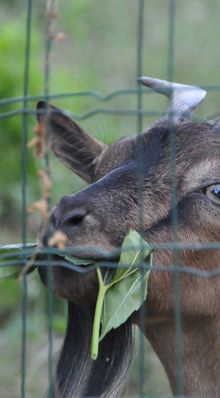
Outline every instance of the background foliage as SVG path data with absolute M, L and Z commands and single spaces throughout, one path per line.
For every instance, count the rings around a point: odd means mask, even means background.
M 59 6 L 58 30 L 65 32 L 65 40 L 54 43 L 51 59 L 50 92 L 54 94 L 61 93 L 89 91 L 93 90 L 105 95 L 119 89 L 136 88 L 137 19 L 138 1 L 130 0 L 63 0 Z M 218 0 L 176 0 L 176 9 L 174 52 L 174 80 L 185 83 L 209 86 L 208 98 L 196 115 L 206 117 L 219 112 L 219 92 L 215 87 L 219 82 L 219 70 L 220 54 L 218 50 L 220 4 Z M 21 241 L 21 154 L 22 119 L 21 115 L 0 119 L 0 243 L 12 243 Z M 0 99 L 23 96 L 24 79 L 26 2 L 20 0 L 0 1 L 0 52 L 1 56 L 0 71 Z M 1 353 L 0 372 L 0 397 L 18 398 L 20 374 L 20 338 L 21 324 L 19 311 L 21 295 L 18 282 L 0 282 L 0 341 Z M 45 293 L 39 282 L 37 274 L 29 277 L 28 358 L 29 362 L 27 380 L 28 398 L 43 396 L 47 386 L 47 337 L 46 326 Z M 168 74 L 168 62 L 169 0 L 145 0 L 145 22 L 143 64 L 143 74 L 166 79 Z M 33 20 L 31 38 L 30 83 L 29 95 L 43 95 L 44 89 L 45 18 L 46 1 L 40 0 L 33 4 Z M 98 114 L 92 118 L 82 121 L 81 125 L 92 134 L 108 143 L 119 137 L 136 133 L 136 118 L 129 116 L 117 116 Z M 137 101 L 135 94 L 116 98 L 108 102 L 102 102 L 92 97 L 80 96 L 61 98 L 52 101 L 56 105 L 69 110 L 75 114 L 80 115 L 96 108 L 119 109 L 135 109 Z M 52 158 L 53 192 L 53 204 L 59 199 L 61 195 L 77 191 L 83 187 L 84 183 Z M 166 379 L 156 357 L 147 345 L 146 352 L 146 393 L 160 396 L 169 392 Z M 64 306 L 62 302 L 56 300 L 54 306 L 54 350 L 57 351 L 60 346 L 65 325 Z M 42 165 L 39 161 L 36 165 L 31 151 L 28 156 L 28 202 L 36 200 L 39 194 L 36 172 Z M 164 111 L 166 107 L 166 100 L 154 94 L 144 96 L 144 109 L 150 111 Z M 38 217 L 34 215 L 28 219 L 28 239 L 34 241 L 39 225 Z M 138 372 L 139 366 L 137 360 L 136 373 L 132 372 L 129 393 L 138 393 Z M 22 102 L 11 105 L 1 104 L 0 113 L 22 108 Z M 33 116 L 28 116 L 30 139 L 35 121 Z M 152 121 L 152 117 L 145 117 L 144 121 L 146 128 Z M 29 101 L 29 108 L 35 109 L 35 101 Z M 139 350 L 137 346 L 137 358 Z

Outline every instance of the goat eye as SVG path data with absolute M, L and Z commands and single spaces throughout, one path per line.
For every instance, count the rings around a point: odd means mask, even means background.
M 215 203 L 220 205 L 220 184 L 215 184 L 217 185 L 212 185 L 205 188 L 205 193 L 208 197 L 209 199 Z

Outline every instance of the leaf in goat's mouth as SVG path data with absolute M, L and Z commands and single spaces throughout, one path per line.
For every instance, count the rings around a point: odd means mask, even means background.
M 23 244 L 4 245 L 0 246 L 0 279 L 12 279 L 16 278 L 20 275 L 21 267 L 31 256 L 33 250 L 38 246 L 35 244 L 29 243 L 24 246 Z
M 37 254 L 41 254 L 41 256 L 48 256 L 44 252 L 43 248 L 38 247 L 35 243 L 28 243 L 24 245 L 22 244 L 0 245 L 0 280 L 9 279 L 14 279 L 18 278 L 21 274 L 21 272 L 25 266 L 27 262 L 31 259 L 32 255 L 37 251 Z M 93 264 L 95 260 L 84 259 L 74 256 L 70 255 L 66 256 L 65 254 L 59 254 L 60 257 L 65 259 L 65 260 L 74 264 L 83 266 Z M 30 272 L 35 268 L 33 266 L 27 270 Z
M 91 356 L 93 360 L 97 359 L 99 343 L 111 329 L 117 328 L 129 318 L 133 312 L 138 310 L 146 299 L 149 276 L 152 268 L 152 250 L 139 234 L 135 231 L 130 231 L 126 236 L 123 242 L 121 254 L 116 272 L 109 278 L 108 271 L 103 275 L 99 267 L 97 273 L 99 284 L 99 291 L 96 306 L 93 327 Z
M 128 319 L 132 313 L 140 308 L 147 296 L 148 281 L 152 266 L 152 250 L 147 243 L 143 239 L 140 234 L 133 230 L 128 233 L 124 239 L 122 246 L 120 259 L 115 272 L 108 267 L 104 273 L 98 266 L 96 270 L 99 284 L 99 290 L 96 305 L 93 326 L 92 337 L 91 356 L 94 361 L 98 356 L 99 343 L 107 334 L 112 329 L 116 329 Z M 74 256 L 69 255 L 64 258 L 73 264 L 82 266 L 95 264 L 95 260 L 84 259 Z
M 94 264 L 94 260 L 80 258 L 75 256 L 74 256 L 69 255 L 64 257 L 67 261 L 74 264 L 75 265 L 89 265 Z
M 115 271 L 109 267 L 103 272 L 94 259 L 85 259 L 72 255 L 64 253 L 58 255 L 69 262 L 79 266 L 96 265 L 96 269 L 99 285 L 99 290 L 96 305 L 93 324 L 91 354 L 93 360 L 97 359 L 98 355 L 99 343 L 107 334 L 112 329 L 117 328 L 127 320 L 133 312 L 138 310 L 146 299 L 147 295 L 148 282 L 152 266 L 152 250 L 137 231 L 131 230 L 125 237 L 122 246 L 120 258 Z M 21 265 L 25 263 L 25 259 L 30 259 L 33 252 L 37 247 L 35 244 L 27 244 L 24 249 L 22 244 L 17 245 L 12 245 L 0 246 L 0 279 L 16 278 L 20 275 Z M 10 266 L 6 264 L 10 260 Z

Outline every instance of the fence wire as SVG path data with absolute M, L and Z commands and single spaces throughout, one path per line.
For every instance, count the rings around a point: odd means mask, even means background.
M 144 157 L 142 141 L 139 134 L 143 129 L 143 116 L 153 116 L 157 118 L 164 115 L 160 111 L 143 111 L 143 95 L 151 95 L 151 90 L 143 89 L 138 82 L 136 89 L 126 89 L 116 91 L 103 95 L 95 91 L 73 92 L 66 93 L 50 94 L 50 59 L 55 31 L 55 24 L 56 14 L 55 10 L 56 2 L 52 0 L 47 2 L 45 45 L 44 86 L 44 93 L 40 96 L 29 96 L 29 79 L 31 52 L 32 10 L 32 0 L 27 0 L 25 65 L 23 95 L 19 97 L 0 99 L 0 106 L 3 110 L 0 114 L 1 120 L 19 115 L 22 117 L 22 179 L 21 186 L 22 208 L 22 237 L 23 251 L 17 253 L 20 258 L 20 264 L 25 265 L 31 252 L 26 245 L 27 241 L 27 137 L 28 129 L 27 116 L 36 114 L 29 104 L 43 98 L 46 102 L 55 99 L 85 97 L 90 97 L 107 104 L 117 97 L 136 96 L 137 104 L 135 109 L 119 109 L 97 108 L 82 115 L 70 113 L 77 120 L 83 120 L 101 114 L 121 115 L 136 118 L 137 126 L 137 139 L 139 163 L 139 175 L 140 231 L 143 230 L 144 199 L 143 194 L 144 181 L 143 172 L 143 161 Z M 170 163 L 170 179 L 172 183 L 172 197 L 171 201 L 173 234 L 171 243 L 151 244 L 150 248 L 164 250 L 169 249 L 173 251 L 174 264 L 172 269 L 174 282 L 175 322 L 177 384 L 178 396 L 184 397 L 183 374 L 183 357 L 180 289 L 180 278 L 182 274 L 189 274 L 197 277 L 210 279 L 220 276 L 220 267 L 210 271 L 188 266 L 180 266 L 179 253 L 181 249 L 187 250 L 191 249 L 206 250 L 220 249 L 220 243 L 190 244 L 179 244 L 177 235 L 178 225 L 177 196 L 175 137 L 172 115 L 170 115 L 169 141 Z M 35 265 L 41 267 L 47 267 L 48 278 L 49 282 L 47 300 L 48 330 L 48 398 L 55 398 L 52 360 L 53 344 L 53 305 L 52 286 L 53 282 L 52 271 L 53 264 L 51 255 L 61 253 L 56 248 L 45 248 L 46 260 L 36 260 Z M 27 349 L 27 319 L 28 291 L 27 278 L 24 274 L 22 281 L 21 326 L 21 379 L 20 398 L 28 398 L 26 385 L 27 363 L 26 359 Z M 138 18 L 136 22 L 137 28 L 137 43 L 136 78 L 144 74 L 143 66 L 144 18 L 144 10 L 148 0 L 137 0 Z M 175 18 L 176 0 L 169 0 L 169 24 L 167 41 L 168 45 L 167 52 L 168 56 L 167 73 L 167 80 L 173 82 L 174 60 Z M 144 366 L 145 359 L 143 335 L 140 339 L 139 352 L 140 359 L 139 380 L 139 397 L 145 397 L 144 386 L 145 379 Z M 85 273 L 89 271 L 65 261 L 59 260 L 59 265 L 81 273 Z M 1 267 L 15 265 L 9 254 L 1 255 Z M 154 267 L 154 272 L 171 272 L 170 268 L 156 263 Z M 45 155 L 45 169 L 48 175 L 51 176 L 49 155 Z M 115 262 L 101 262 L 99 267 L 117 267 Z M 210 91 L 220 91 L 220 85 L 204 87 Z M 12 104 L 17 106 L 17 109 L 10 111 L 4 111 L 4 107 Z M 144 330 L 144 308 L 140 312 L 140 323 Z
M 23 101 L 22 124 L 22 181 L 21 185 L 22 205 L 22 218 L 21 222 L 22 228 L 22 237 L 23 249 L 25 249 L 27 241 L 27 144 L 28 128 L 27 113 L 23 111 L 27 108 L 28 101 L 27 97 L 29 90 L 29 80 L 30 62 L 31 40 L 32 7 L 32 1 L 28 1 L 27 8 L 26 33 L 26 40 L 25 63 L 24 78 Z M 21 357 L 21 396 L 22 398 L 26 396 L 26 358 L 27 324 L 27 297 L 28 293 L 27 278 L 25 274 L 22 281 L 22 299 L 21 306 L 22 328 L 22 332 Z

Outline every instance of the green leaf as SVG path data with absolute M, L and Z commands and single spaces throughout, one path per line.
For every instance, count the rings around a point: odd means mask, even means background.
M 1 267 L 1 264 L 0 267 L 0 279 L 11 279 L 16 278 L 18 277 L 21 270 L 21 267 L 19 266 L 7 266 Z
M 7 245 L 0 246 L 0 279 L 9 279 L 16 278 L 20 275 L 21 267 L 24 263 L 24 257 L 28 259 L 32 256 L 33 251 L 38 245 L 31 243 L 27 243 L 24 248 L 23 244 L 19 244 Z M 66 258 L 64 259 L 76 265 L 89 265 L 94 263 L 94 260 L 87 259 L 83 259 L 75 256 L 70 255 L 66 256 L 64 254 L 59 256 Z M 7 262 L 9 262 L 13 265 L 7 265 Z
M 34 243 L 26 243 L 25 246 L 21 243 L 17 243 L 19 244 L 2 245 L 0 245 L 0 255 L 6 253 L 12 253 L 16 252 L 21 253 L 25 250 L 29 249 L 33 249 L 36 248 L 37 245 Z
M 99 342 L 112 328 L 116 328 L 126 321 L 134 311 L 139 309 L 146 298 L 148 281 L 152 265 L 152 250 L 139 234 L 135 231 L 130 231 L 126 236 L 123 243 L 119 264 L 116 272 L 112 274 L 107 270 L 103 277 L 100 269 L 97 267 L 97 273 L 99 284 L 99 289 L 95 311 L 93 326 L 91 355 L 92 359 L 98 358 L 98 350 Z M 100 336 L 100 324 L 102 327 Z
M 133 312 L 138 310 L 146 299 L 147 295 L 148 280 L 150 275 L 151 270 L 148 269 L 143 271 L 137 270 L 123 279 L 107 290 L 106 294 L 105 294 L 103 310 L 101 320 L 102 327 L 102 331 L 100 337 L 101 341 L 109 331 L 113 328 L 117 328 L 127 320 Z
M 126 236 L 123 242 L 121 255 L 117 270 L 115 274 L 112 282 L 116 282 L 125 276 L 128 275 L 139 267 L 143 260 L 147 258 L 150 253 L 152 249 L 150 249 L 148 244 L 144 241 L 140 234 L 134 230 L 131 230 Z
M 94 264 L 94 260 L 80 258 L 75 256 L 69 255 L 68 256 L 64 256 L 64 257 L 67 261 L 72 263 L 76 265 L 87 265 Z
M 11 279 L 16 278 L 19 276 L 23 262 L 23 257 L 27 255 L 26 251 L 32 249 L 36 248 L 36 244 L 29 243 L 31 244 L 25 244 L 25 250 L 23 244 L 6 245 L 0 246 L 0 280 L 5 279 Z M 15 265 L 7 265 L 8 260 L 9 261 Z M 30 258 L 31 254 L 27 256 Z

